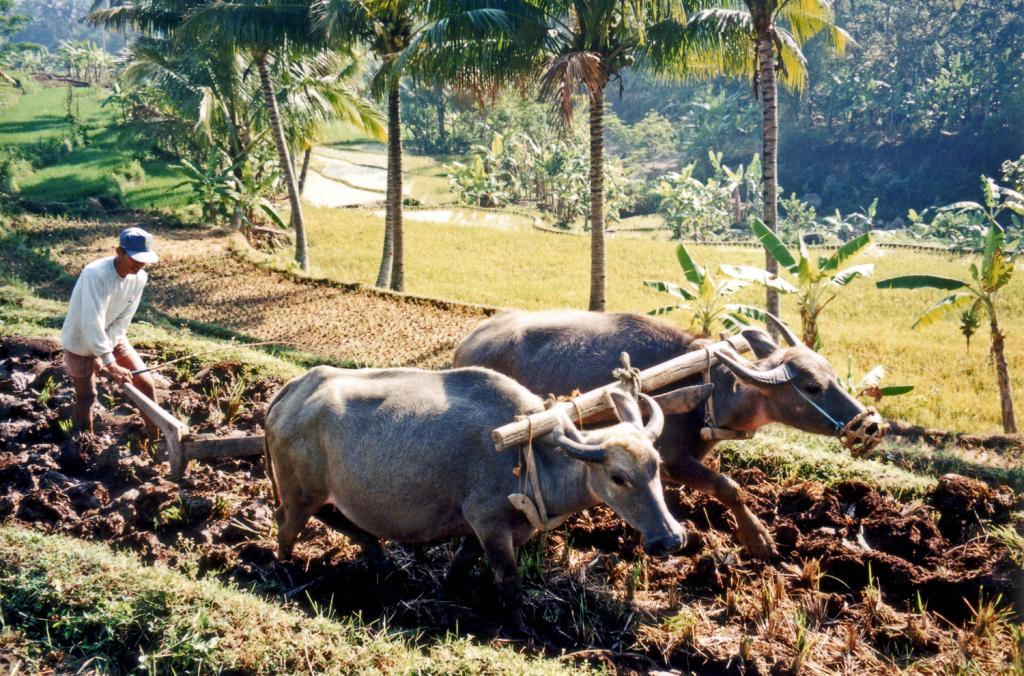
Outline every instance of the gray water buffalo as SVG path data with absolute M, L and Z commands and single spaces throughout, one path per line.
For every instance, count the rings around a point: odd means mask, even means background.
M 509 499 L 510 494 L 524 494 L 535 500 L 525 471 L 513 472 L 521 460 L 517 451 L 495 452 L 491 431 L 519 416 L 544 409 L 542 400 L 509 377 L 480 367 L 436 372 L 411 369 L 368 369 L 355 371 L 320 366 L 289 382 L 272 400 L 266 418 L 266 467 L 275 491 L 280 559 L 287 559 L 304 524 L 327 505 L 335 508 L 323 519 L 372 553 L 380 554 L 380 539 L 411 543 L 468 535 L 451 571 L 464 570 L 483 549 L 502 593 L 514 604 L 518 582 L 515 550 L 536 531 Z M 660 481 L 660 458 L 652 443 L 662 431 L 665 416 L 648 396 L 651 415 L 645 428 L 637 401 L 618 391 L 612 396 L 621 424 L 582 433 L 568 420 L 533 443 L 541 496 L 554 523 L 595 504 L 606 503 L 642 534 L 645 548 L 652 555 L 667 555 L 686 543 L 682 528 L 667 510 Z
M 532 312 L 515 311 L 499 314 L 482 322 L 455 350 L 455 366 L 482 365 L 511 376 L 533 392 L 566 395 L 576 390 L 585 391 L 607 384 L 609 371 L 618 365 L 620 352 L 628 352 L 635 367 L 644 369 L 706 345 L 686 331 L 643 315 L 620 313 L 602 314 L 576 311 Z M 757 359 L 756 364 L 744 360 L 737 353 L 719 355 L 722 363 L 711 370 L 713 413 L 718 428 L 749 432 L 776 421 L 815 434 L 837 435 L 853 426 L 876 440 L 884 431 L 882 419 L 848 394 L 825 359 L 801 343 L 783 323 L 771 318 L 791 347 L 781 349 L 767 333 L 754 329 L 742 331 Z M 728 507 L 736 519 L 740 541 L 752 555 L 763 559 L 774 551 L 774 543 L 768 531 L 747 506 L 744 492 L 734 481 L 704 465 L 702 461 L 718 441 L 702 439 L 701 430 L 705 425 L 705 406 L 678 415 L 666 414 L 665 429 L 658 442 L 667 479 L 712 495 Z M 682 382 L 690 385 L 702 382 L 700 374 Z

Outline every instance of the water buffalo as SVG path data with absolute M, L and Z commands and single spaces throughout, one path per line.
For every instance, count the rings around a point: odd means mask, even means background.
M 504 596 L 514 605 L 518 584 L 515 550 L 536 531 L 525 516 L 513 506 L 508 496 L 519 493 L 535 499 L 524 471 L 513 473 L 520 460 L 518 452 L 495 452 L 491 431 L 520 415 L 543 410 L 543 401 L 509 377 L 480 367 L 436 372 L 402 368 L 349 370 L 320 366 L 289 382 L 272 400 L 266 417 L 266 467 L 275 491 L 280 559 L 289 559 L 296 539 L 308 519 L 327 505 L 334 508 L 325 520 L 372 554 L 380 554 L 380 539 L 411 543 L 468 535 L 451 569 L 463 571 L 482 549 Z M 658 405 L 646 397 L 652 413 L 645 428 L 636 399 L 617 391 L 612 397 L 622 423 L 582 433 L 568 420 L 533 444 L 541 495 L 549 513 L 558 522 L 590 506 L 606 503 L 641 533 L 648 553 L 665 556 L 685 545 L 683 529 L 667 510 L 660 481 L 660 459 L 652 444 L 662 430 L 664 417 Z
M 575 311 L 530 312 L 511 311 L 484 320 L 455 350 L 455 366 L 481 365 L 509 375 L 534 392 L 565 395 L 577 390 L 585 391 L 608 383 L 608 372 L 618 364 L 621 352 L 628 352 L 634 366 L 644 369 L 706 345 L 684 330 L 643 315 L 624 313 L 603 314 Z M 835 435 L 850 421 L 871 433 L 881 434 L 882 419 L 868 410 L 842 388 L 826 360 L 800 342 L 784 324 L 771 317 L 791 347 L 782 349 L 768 334 L 755 328 L 742 331 L 758 361 L 750 363 L 735 353 L 721 355 L 722 364 L 711 369 L 714 417 L 719 428 L 751 432 L 774 421 L 816 434 Z M 702 439 L 700 431 L 706 425 L 703 405 L 690 412 L 666 416 L 666 426 L 657 445 L 663 458 L 663 469 L 668 479 L 713 495 L 731 510 L 737 522 L 739 539 L 751 555 L 764 559 L 774 551 L 773 538 L 747 506 L 744 493 L 733 480 L 705 466 L 702 461 L 718 441 Z M 700 374 L 682 384 L 701 383 Z

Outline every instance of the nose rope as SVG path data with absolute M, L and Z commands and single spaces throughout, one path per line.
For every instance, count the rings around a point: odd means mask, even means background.
M 797 393 L 833 425 L 835 434 L 839 434 L 844 429 L 844 425 L 835 420 L 829 413 L 819 406 L 804 393 L 796 384 L 791 382 L 790 384 Z

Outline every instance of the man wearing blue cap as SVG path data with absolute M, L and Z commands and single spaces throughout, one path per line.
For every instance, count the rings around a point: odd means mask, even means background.
M 75 285 L 61 334 L 66 369 L 73 382 L 75 391 L 74 421 L 76 430 L 93 432 L 92 409 L 97 394 L 95 374 L 104 373 L 119 383 L 131 382 L 150 399 L 156 400 L 153 379 L 147 374 L 132 375 L 132 371 L 146 368 L 141 358 L 127 341 L 126 331 L 139 305 L 148 276 L 143 267 L 160 259 L 152 249 L 152 235 L 139 227 L 130 227 L 122 230 L 115 256 L 96 260 L 84 267 Z M 149 437 L 155 439 L 157 427 L 143 415 Z

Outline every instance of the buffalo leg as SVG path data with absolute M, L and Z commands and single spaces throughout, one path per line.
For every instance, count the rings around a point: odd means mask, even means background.
M 466 536 L 455 555 L 444 580 L 444 587 L 451 587 L 457 584 L 469 574 L 483 552 L 479 540 L 474 536 Z
M 331 528 L 340 532 L 361 548 L 364 555 L 375 561 L 385 561 L 386 557 L 379 538 L 359 527 L 344 515 L 332 505 L 328 504 L 320 508 L 315 515 L 319 520 Z
M 484 534 L 480 539 L 485 556 L 493 572 L 496 584 L 500 593 L 502 602 L 506 609 L 513 617 L 518 626 L 522 624 L 522 620 L 520 612 L 520 589 L 518 571 L 515 555 L 512 533 L 508 531 Z
M 691 457 L 686 457 L 681 465 L 672 468 L 670 478 L 686 487 L 706 493 L 714 497 L 726 506 L 732 513 L 737 523 L 737 534 L 740 541 L 751 556 L 764 559 L 776 552 L 772 536 L 747 505 L 745 493 L 740 486 L 728 477 L 709 468 Z
M 274 513 L 278 526 L 278 541 L 279 549 L 278 554 L 279 560 L 287 560 L 291 558 L 295 542 L 308 520 L 316 510 L 305 507 L 288 507 L 289 502 L 283 501 Z

